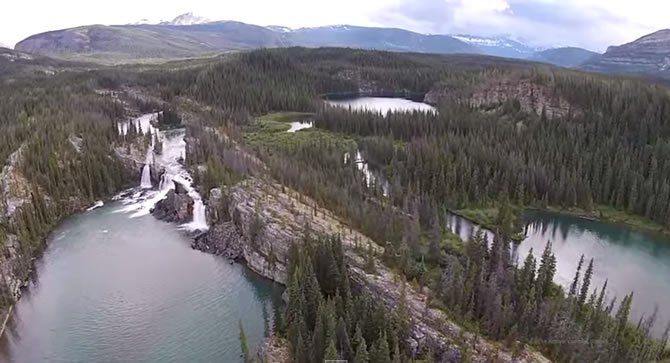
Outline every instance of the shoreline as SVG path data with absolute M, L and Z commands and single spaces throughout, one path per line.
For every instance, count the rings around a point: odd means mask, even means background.
M 602 213 L 600 209 L 590 212 L 582 210 L 572 210 L 553 207 L 540 208 L 538 207 L 526 207 L 525 210 L 557 214 L 559 215 L 575 217 L 583 220 L 624 227 L 636 232 L 644 233 L 667 240 L 670 240 L 670 230 L 655 222 L 649 220 L 649 223 L 653 223 L 655 227 L 636 224 L 625 220 L 609 219 L 605 217 L 599 217 L 594 214 L 597 213 Z M 634 218 L 645 218 L 640 216 L 625 214 L 627 216 Z
M 626 220 L 610 219 L 603 217 L 598 217 L 596 213 L 602 213 L 600 209 L 597 209 L 592 212 L 588 212 L 583 210 L 575 210 L 563 209 L 555 207 L 542 207 L 528 206 L 524 208 L 524 213 L 529 211 L 534 212 L 550 213 L 565 216 L 578 218 L 587 221 L 595 222 L 617 226 L 629 229 L 635 232 L 644 233 L 660 239 L 670 240 L 670 230 L 655 222 L 649 220 L 649 223 L 654 223 L 657 227 L 648 226 L 632 223 Z M 493 233 L 495 226 L 490 225 L 472 218 L 457 210 L 446 208 L 448 212 Z M 523 242 L 526 237 L 524 233 L 523 238 L 512 238 L 512 241 L 518 244 Z M 625 214 L 631 218 L 644 218 L 639 216 Z
M 94 201 L 92 205 L 75 210 L 61 217 L 49 230 L 44 238 L 44 243 L 37 254 L 31 257 L 31 266 L 25 278 L 19 279 L 19 283 L 13 293 L 15 300 L 8 308 L 6 312 L 4 312 L 4 317 L 2 325 L 0 328 L 0 340 L 4 337 L 5 330 L 14 308 L 23 294 L 23 290 L 28 288 L 30 280 L 36 272 L 35 265 L 43 256 L 44 253 L 48 247 L 49 238 L 56 227 L 62 223 L 66 219 L 78 214 L 88 212 L 89 208 L 95 206 L 98 201 Z M 125 188 L 107 197 L 100 200 L 106 204 L 114 199 L 115 196 L 130 188 Z

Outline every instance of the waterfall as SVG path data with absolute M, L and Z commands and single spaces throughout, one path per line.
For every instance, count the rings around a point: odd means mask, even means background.
M 163 173 L 159 186 L 159 190 L 161 190 L 161 191 L 170 189 L 173 186 L 172 179 L 168 173 L 167 171 Z
M 207 223 L 206 218 L 205 207 L 201 199 L 199 199 L 194 201 L 193 216 L 193 227 L 203 226 L 203 230 L 207 228 Z
M 151 177 L 151 173 L 150 166 L 147 162 L 147 164 L 145 164 L 142 171 L 141 182 L 140 187 L 143 189 L 150 189 L 152 188 Z

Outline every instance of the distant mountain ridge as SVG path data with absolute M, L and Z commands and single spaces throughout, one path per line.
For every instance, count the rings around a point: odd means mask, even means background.
M 261 26 L 232 21 L 213 21 L 189 12 L 176 17 L 172 20 L 153 23 L 146 19 L 128 25 L 91 25 L 36 34 L 16 44 L 16 50 L 59 58 L 76 59 L 85 59 L 109 63 L 120 63 L 145 59 L 164 59 L 200 56 L 228 51 L 265 47 L 269 48 L 298 46 L 309 47 L 349 47 L 404 52 L 414 52 L 444 54 L 458 53 L 481 54 L 510 58 L 526 59 L 554 63 L 554 58 L 539 58 L 535 55 L 545 48 L 531 45 L 510 36 L 484 37 L 464 34 L 449 35 L 423 34 L 397 28 L 368 27 L 348 25 L 339 25 L 294 29 L 283 26 Z
M 641 75 L 668 80 L 670 80 L 670 29 L 664 29 L 644 36 L 632 42 L 617 46 L 610 46 L 605 53 L 586 62 L 581 68 L 585 70 L 607 73 L 621 73 Z
M 559 48 L 549 49 L 535 53 L 530 59 L 530 60 L 552 64 L 570 68 L 579 66 L 592 59 L 592 58 L 600 55 L 601 54 L 580 48 L 572 47 L 563 47 Z
M 493 37 L 485 37 L 462 34 L 451 35 L 451 36 L 466 43 L 473 45 L 479 48 L 489 55 L 502 57 L 526 59 L 531 57 L 538 51 L 543 50 L 528 45 L 513 39 L 510 37 L 501 36 Z
M 445 54 L 454 53 L 484 53 L 479 49 L 471 45 L 446 35 L 425 35 L 401 29 L 352 26 L 346 25 L 311 28 L 292 29 L 278 26 L 266 27 L 231 21 L 208 22 L 188 25 L 179 25 L 192 19 L 178 17 L 170 23 L 108 26 L 93 25 L 48 32 L 34 35 L 16 44 L 17 49 L 26 52 L 62 58 L 86 58 L 96 60 L 129 60 L 147 58 L 170 58 L 200 56 L 224 51 L 266 47 L 288 47 L 293 46 L 316 47 L 347 47 L 397 51 Z

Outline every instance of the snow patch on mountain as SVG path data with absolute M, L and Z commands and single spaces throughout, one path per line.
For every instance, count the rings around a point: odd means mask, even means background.
M 266 28 L 276 32 L 285 33 L 289 33 L 294 31 L 293 29 L 288 27 L 283 26 L 269 25 L 271 26 L 266 26 Z
M 182 14 L 176 17 L 171 21 L 163 21 L 158 24 L 161 25 L 184 26 L 192 25 L 201 24 L 212 22 L 210 19 L 203 17 L 195 15 L 191 12 L 188 13 Z

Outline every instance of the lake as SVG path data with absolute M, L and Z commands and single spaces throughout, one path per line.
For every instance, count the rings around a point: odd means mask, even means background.
M 657 236 L 632 230 L 625 226 L 589 220 L 567 215 L 533 210 L 526 212 L 524 216 L 526 239 L 512 250 L 521 266 L 531 249 L 539 262 L 547 241 L 551 241 L 557 260 L 557 269 L 554 281 L 567 289 L 572 281 L 581 256 L 585 255 L 585 264 L 582 271 L 582 276 L 586 269 L 589 259 L 594 258 L 594 269 L 591 285 L 592 289 L 601 287 L 608 278 L 608 298 L 617 297 L 617 302 L 621 301 L 625 295 L 634 292 L 631 320 L 637 322 L 641 315 L 649 316 L 657 305 L 660 308 L 654 330 L 657 335 L 661 334 L 670 318 L 670 247 L 670 241 Z M 466 240 L 479 227 L 466 219 L 451 213 L 447 216 L 446 224 L 451 231 Z M 489 231 L 485 231 L 490 239 L 493 234 Z
M 389 111 L 411 111 L 415 110 L 419 111 L 436 112 L 436 108 L 425 103 L 413 101 L 408 99 L 400 98 L 378 97 L 357 97 L 355 98 L 332 100 L 326 100 L 325 102 L 330 105 L 348 108 L 350 107 L 353 110 L 367 110 L 385 113 Z

